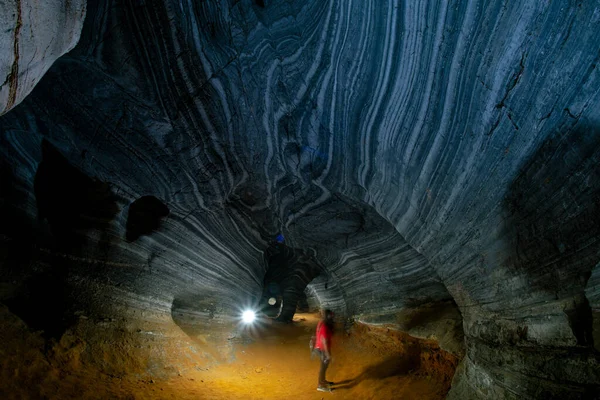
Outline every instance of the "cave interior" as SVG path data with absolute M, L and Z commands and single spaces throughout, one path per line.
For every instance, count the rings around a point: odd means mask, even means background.
M 279 392 L 266 381 L 253 391 L 223 377 L 222 386 L 208 386 L 210 368 L 231 368 L 265 337 L 292 337 L 305 348 L 318 311 L 331 308 L 336 314 L 336 334 L 347 349 L 363 343 L 387 353 L 388 358 L 365 370 L 337 398 L 395 398 L 393 379 L 411 375 L 419 386 L 434 374 L 443 385 L 427 396 L 416 385 L 411 398 L 488 399 L 600 399 L 600 70 L 600 3 L 596 1 L 475 1 L 225 0 L 203 1 L 145 0 L 55 0 L 42 3 L 18 0 L 2 3 L 0 42 L 0 260 L 1 366 L 0 394 L 4 398 L 160 398 L 168 382 L 187 377 L 185 390 L 206 379 L 207 389 L 173 395 L 177 398 L 318 398 L 311 383 L 305 392 Z M 394 348 L 432 371 L 414 375 L 412 366 L 399 364 Z M 261 326 L 253 330 L 239 322 L 245 309 L 257 310 Z M 296 360 L 300 372 L 309 353 L 299 351 Z M 158 384 L 139 395 L 140 382 Z M 266 367 L 252 366 L 255 375 L 265 376 Z M 341 361 L 330 372 L 344 375 Z

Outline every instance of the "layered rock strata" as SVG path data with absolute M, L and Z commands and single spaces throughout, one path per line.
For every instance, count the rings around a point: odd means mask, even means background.
M 282 233 L 287 246 L 311 260 L 285 272 L 315 278 L 307 289 L 309 300 L 332 308 L 345 318 L 397 327 L 420 337 L 442 339 L 444 330 L 451 330 L 448 349 L 464 356 L 449 396 L 456 398 L 584 398 L 594 396 L 600 385 L 598 346 L 598 262 L 600 254 L 600 145 L 600 49 L 600 6 L 594 2 L 480 2 L 316 1 L 290 2 L 218 1 L 158 1 L 116 2 L 105 0 L 91 3 L 78 47 L 57 61 L 25 102 L 0 119 L 3 302 L 31 323 L 59 335 L 77 310 L 143 320 L 151 315 L 170 316 L 181 326 L 193 318 L 207 325 L 237 316 L 242 308 L 260 304 L 271 267 L 265 254 Z M 151 228 L 127 238 L 127 220 L 135 202 L 148 195 L 159 201 Z M 45 307 L 64 323 L 59 327 L 39 316 Z M 80 180 L 60 183 L 67 173 Z

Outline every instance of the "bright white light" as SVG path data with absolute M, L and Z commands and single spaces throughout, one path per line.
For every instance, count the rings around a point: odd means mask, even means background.
M 271 306 L 276 304 L 276 299 L 274 297 L 270 297 L 272 298 L 269 298 L 268 302 L 269 306 L 270 304 Z
M 248 323 L 250 323 L 254 321 L 256 317 L 255 312 L 250 310 L 247 310 L 243 312 L 242 317 L 243 322 Z

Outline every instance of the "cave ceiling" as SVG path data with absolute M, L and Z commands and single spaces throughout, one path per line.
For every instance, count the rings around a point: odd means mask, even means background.
M 116 308 L 149 305 L 158 310 L 202 308 L 218 314 L 261 299 L 270 283 L 303 288 L 316 277 L 310 292 L 323 304 L 368 321 L 393 321 L 398 310 L 428 303 L 455 301 L 465 318 L 465 329 L 475 336 L 499 318 L 527 320 L 534 336 L 538 317 L 553 307 L 573 310 L 552 318 L 558 333 L 549 339 L 540 332 L 534 340 L 582 344 L 587 339 L 572 323 L 585 301 L 598 309 L 600 288 L 598 283 L 600 194 L 600 72 L 600 6 L 594 1 L 565 6 L 560 2 L 530 1 L 508 6 L 508 2 L 439 1 L 88 1 L 84 27 L 82 8 L 70 20 L 77 28 L 52 31 L 64 43 L 32 67 L 22 63 L 18 82 L 7 68 L 4 87 L 36 79 L 37 86 L 27 97 L 3 99 L 6 112 L 0 119 L 3 241 L 35 244 L 36 251 L 62 260 L 62 272 L 86 288 L 90 303 L 108 296 Z M 40 23 L 28 23 L 30 37 L 46 37 Z M 38 44 L 21 50 L 20 58 L 34 57 Z M 282 277 L 275 271 L 285 264 L 292 273 Z M 25 265 L 10 276 L 29 276 Z M 79 44 L 64 56 L 72 40 Z

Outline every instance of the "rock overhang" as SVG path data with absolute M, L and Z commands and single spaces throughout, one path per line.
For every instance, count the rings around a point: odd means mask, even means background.
M 0 120 L 4 175 L 7 237 L 31 223 L 45 250 L 52 248 L 52 235 L 45 222 L 38 222 L 34 180 L 42 161 L 42 142 L 47 141 L 79 172 L 109 186 L 119 210 L 106 228 L 85 229 L 80 235 L 93 239 L 71 256 L 68 275 L 94 280 L 112 289 L 117 303 L 169 312 L 198 304 L 197 312 L 232 314 L 239 303 L 260 299 L 269 267 L 264 254 L 278 234 L 323 271 L 309 288 L 319 301 L 365 321 L 398 324 L 412 330 L 420 305 L 425 314 L 454 300 L 462 314 L 467 339 L 512 345 L 589 346 L 597 332 L 598 192 L 596 165 L 599 116 L 598 11 L 593 3 L 568 7 L 540 2 L 505 7 L 497 1 L 481 7 L 464 1 L 451 8 L 442 2 L 377 6 L 369 2 L 258 3 L 243 1 L 230 4 L 136 3 L 114 5 L 109 11 L 103 2 L 91 6 L 78 48 L 56 62 L 28 99 Z M 170 210 L 154 231 L 126 242 L 127 209 L 143 196 L 153 196 Z M 313 268 L 301 262 L 299 272 Z

